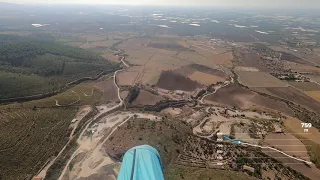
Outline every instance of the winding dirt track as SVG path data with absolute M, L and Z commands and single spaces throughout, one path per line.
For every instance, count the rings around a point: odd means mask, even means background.
M 116 74 L 129 68 L 129 65 L 124 62 L 124 56 L 123 58 L 122 56 L 121 61 L 127 68 L 126 69 L 122 69 L 115 71 L 114 76 L 113 74 L 114 84 L 117 88 L 118 94 L 118 98 L 120 101 L 120 103 L 111 108 L 107 111 L 103 112 L 104 115 L 109 112 L 114 110 L 115 109 L 122 107 L 124 103 L 120 96 L 120 89 L 116 81 Z M 45 178 L 47 171 L 54 163 L 59 156 L 60 156 L 72 139 L 69 139 L 69 140 L 56 157 L 50 161 L 50 163 L 41 170 L 40 171 L 37 176 L 40 177 Z M 100 118 L 101 115 L 97 115 L 86 123 L 87 124 L 83 130 L 82 131 L 77 140 L 78 143 L 80 139 L 81 139 L 84 133 L 90 125 L 95 119 Z M 62 178 L 65 173 L 65 172 L 67 169 L 68 165 L 71 161 L 78 153 L 80 151 L 79 147 L 71 156 L 71 157 L 68 161 L 68 162 L 65 166 L 59 178 L 59 180 Z M 131 118 L 129 118 L 126 120 L 114 129 L 111 134 L 121 125 Z M 81 99 L 78 99 L 76 102 L 70 103 L 73 104 L 79 101 Z M 60 106 L 57 101 L 56 99 L 56 105 L 57 103 L 59 107 Z M 73 137 L 73 134 L 71 134 L 70 137 Z M 78 127 L 74 127 L 75 130 Z M 80 98 L 81 97 L 77 94 L 79 98 Z

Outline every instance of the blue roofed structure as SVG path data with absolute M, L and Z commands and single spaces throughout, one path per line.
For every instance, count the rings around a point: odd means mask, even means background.
M 162 170 L 162 165 L 158 151 L 154 148 L 148 145 L 143 145 L 132 148 L 125 153 L 123 160 L 118 177 L 118 180 L 164 180 L 164 178 Z

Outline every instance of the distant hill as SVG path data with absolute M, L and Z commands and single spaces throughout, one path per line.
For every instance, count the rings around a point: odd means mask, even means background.
M 103 72 L 111 72 L 118 68 L 118 65 L 110 62 L 95 53 L 82 49 L 55 43 L 53 38 L 47 35 L 41 35 L 25 37 L 9 35 L 0 35 L 0 99 L 12 98 L 50 92 L 64 87 L 66 83 L 76 80 L 83 77 L 90 77 L 95 76 Z

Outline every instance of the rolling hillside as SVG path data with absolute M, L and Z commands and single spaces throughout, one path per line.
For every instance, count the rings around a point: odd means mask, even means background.
M 55 43 L 49 38 L 40 38 L 12 36 L 8 36 L 0 35 L 0 99 L 13 98 L 38 94 L 47 93 L 63 88 L 67 83 L 86 77 L 96 77 L 98 74 L 111 72 L 118 68 L 117 65 L 108 61 L 102 57 L 92 52 L 82 49 Z

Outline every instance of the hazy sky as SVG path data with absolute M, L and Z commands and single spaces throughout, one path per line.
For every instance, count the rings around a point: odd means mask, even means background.
M 23 3 L 65 3 L 70 4 L 68 3 L 79 4 L 120 4 L 141 5 L 163 5 L 194 6 L 226 6 L 249 7 L 282 8 L 320 8 L 320 0 L 0 0 L 0 2 Z

